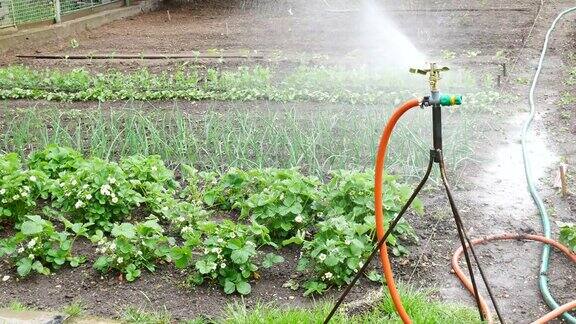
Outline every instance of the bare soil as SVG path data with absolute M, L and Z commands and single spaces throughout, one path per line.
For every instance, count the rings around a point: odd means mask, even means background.
M 500 71 L 499 61 L 493 58 L 497 51 L 503 51 L 509 59 L 507 67 L 509 75 L 500 91 L 519 95 L 520 100 L 512 106 L 495 107 L 497 123 L 490 128 L 480 130 L 474 162 L 468 164 L 455 195 L 470 236 L 474 238 L 504 232 L 539 233 L 541 228 L 536 210 L 526 189 L 519 139 L 520 130 L 528 108 L 526 99 L 529 86 L 515 80 L 531 80 L 546 30 L 556 14 L 570 5 L 567 1 L 547 1 L 541 9 L 539 0 L 487 1 L 472 2 L 388 1 L 386 13 L 415 44 L 430 57 L 442 57 L 445 50 L 457 53 L 457 58 L 447 63 L 476 69 L 479 76 Z M 386 54 L 381 45 L 385 38 L 376 38 L 369 42 L 358 37 L 362 32 L 361 17 L 349 1 L 329 1 L 329 8 L 321 0 L 310 6 L 306 1 L 277 1 L 274 6 L 256 0 L 257 8 L 243 7 L 244 1 L 219 1 L 214 0 L 169 4 L 162 10 L 113 23 L 77 37 L 78 48 L 70 48 L 70 38 L 39 47 L 31 46 L 30 53 L 174 53 L 217 50 L 228 52 L 256 51 L 266 57 L 261 60 L 198 60 L 199 64 L 227 67 L 249 64 L 263 64 L 286 68 L 306 63 L 355 65 L 381 62 L 378 56 Z M 63 269 L 53 276 L 0 283 L 0 304 L 15 299 L 41 309 L 58 308 L 76 299 L 85 300 L 89 312 L 96 315 L 112 316 L 128 305 L 159 311 L 168 310 L 176 319 L 220 315 L 225 304 L 240 298 L 226 296 L 216 287 L 204 286 L 193 289 L 184 286 L 184 276 L 169 266 L 163 266 L 154 274 L 145 273 L 141 279 L 131 284 L 120 282 L 116 276 L 101 277 L 85 264 L 77 269 Z M 559 93 L 575 90 L 563 84 L 569 62 L 566 55 L 574 50 L 574 20 L 569 18 L 558 25 L 537 93 L 538 114 L 532 137 L 534 168 L 540 180 L 539 187 L 554 210 L 553 220 L 575 221 L 576 199 L 559 197 L 552 185 L 558 156 L 564 157 L 569 165 L 575 166 L 576 115 L 573 110 L 558 107 Z M 422 217 L 408 216 L 420 236 L 420 243 L 413 246 L 409 257 L 394 259 L 397 278 L 418 288 L 434 288 L 437 299 L 473 305 L 473 300 L 450 271 L 450 257 L 459 244 L 444 192 L 432 185 L 423 196 L 428 212 Z M 541 245 L 527 242 L 503 242 L 477 247 L 505 318 L 510 322 L 521 323 L 536 319 L 549 311 L 539 293 L 537 282 Z M 288 262 L 269 270 L 264 270 L 251 295 L 242 300 L 249 306 L 262 301 L 287 306 L 308 306 L 315 302 L 281 286 L 292 276 L 298 254 L 296 249 L 282 252 Z M 50 67 L 67 68 L 83 66 L 96 70 L 115 68 L 128 71 L 145 65 L 156 71 L 169 69 L 182 62 L 175 60 L 149 61 L 135 60 L 71 61 L 17 59 L 12 52 L 1 58 L 2 64 L 21 63 L 40 68 Z M 561 304 L 576 298 L 574 286 L 576 271 L 562 256 L 553 254 L 549 275 L 551 291 Z M 376 289 L 375 285 L 362 281 L 353 291 L 350 301 L 363 298 L 367 290 Z M 0 273 L 10 272 L 2 262 Z M 326 298 L 335 297 L 338 292 L 332 291 Z M 573 192 L 576 186 L 572 177 Z

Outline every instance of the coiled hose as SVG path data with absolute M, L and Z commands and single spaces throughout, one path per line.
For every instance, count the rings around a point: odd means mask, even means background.
M 550 37 L 557 24 L 565 14 L 576 10 L 576 6 L 562 11 L 555 19 L 546 34 L 538 64 L 529 93 L 530 114 L 523 127 L 522 132 L 521 139 L 525 173 L 529 191 L 540 213 L 544 236 L 549 239 L 551 238 L 551 230 L 549 217 L 545 205 L 536 188 L 534 179 L 531 170 L 530 160 L 527 149 L 527 141 L 528 132 L 535 115 L 536 110 L 534 99 L 534 93 L 542 68 Z M 550 250 L 550 244 L 545 244 L 542 251 L 539 279 L 539 287 L 545 301 L 548 306 L 553 309 L 561 307 L 552 296 L 549 290 L 547 273 L 549 268 Z M 569 323 L 576 324 L 576 319 L 567 312 L 562 315 Z

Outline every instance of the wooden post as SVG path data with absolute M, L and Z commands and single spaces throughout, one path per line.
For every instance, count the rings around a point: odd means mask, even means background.
M 60 0 L 54 0 L 55 13 L 54 17 L 55 23 L 61 23 L 61 9 Z

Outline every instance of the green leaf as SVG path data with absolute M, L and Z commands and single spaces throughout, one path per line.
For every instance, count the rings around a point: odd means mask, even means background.
M 263 263 L 262 261 L 262 266 L 266 268 L 269 268 L 275 265 L 276 264 L 284 262 L 284 258 L 281 256 L 277 255 L 273 253 L 268 253 L 264 258 Z
M 244 248 L 236 250 L 234 250 L 231 254 L 231 258 L 234 263 L 239 264 L 243 264 L 247 262 L 251 254 Z
M 235 285 L 236 287 L 236 289 L 240 294 L 245 295 L 249 294 L 251 291 L 251 285 L 247 282 L 245 282 L 241 281 Z
M 21 259 L 17 262 L 17 273 L 22 277 L 24 277 L 29 274 L 32 268 L 32 260 L 26 257 Z
M 28 236 L 37 234 L 41 232 L 42 232 L 43 228 L 42 224 L 40 222 L 30 221 L 26 221 L 22 223 L 21 227 L 21 231 L 23 234 Z
M 93 265 L 94 268 L 102 272 L 108 270 L 109 266 L 109 262 L 107 257 L 105 256 L 100 256 L 95 262 Z
M 126 238 L 131 239 L 135 237 L 135 232 L 134 225 L 130 223 L 123 223 L 119 225 L 115 225 L 111 233 L 114 237 L 118 237 L 122 236 Z
M 236 289 L 236 285 L 231 281 L 230 280 L 226 280 L 224 286 L 224 291 L 226 294 L 230 294 L 234 293 Z
M 207 274 L 216 269 L 216 264 L 213 262 L 204 260 L 200 260 L 196 262 L 195 266 L 198 271 L 202 274 Z

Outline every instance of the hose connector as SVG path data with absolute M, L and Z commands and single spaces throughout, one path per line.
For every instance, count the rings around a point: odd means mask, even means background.
M 421 104 L 422 108 L 430 106 L 438 105 L 443 106 L 453 106 L 462 104 L 462 95 L 441 94 L 437 92 L 433 92 L 431 96 L 426 96 L 422 99 Z
M 441 94 L 439 98 L 439 102 L 441 106 L 448 106 L 461 105 L 462 103 L 462 95 L 453 95 Z

